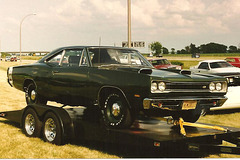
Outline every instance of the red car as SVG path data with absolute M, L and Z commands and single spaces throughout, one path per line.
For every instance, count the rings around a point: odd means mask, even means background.
M 17 61 L 17 57 L 12 57 L 11 56 L 10 61 L 12 62 L 16 61 L 15 62 Z
M 240 58 L 234 57 L 229 57 L 225 59 L 226 61 L 236 67 L 239 67 L 240 69 Z
M 180 69 L 181 71 L 182 67 L 178 65 L 172 65 L 167 59 L 161 58 L 158 58 L 154 59 L 148 59 L 149 62 L 157 69 Z

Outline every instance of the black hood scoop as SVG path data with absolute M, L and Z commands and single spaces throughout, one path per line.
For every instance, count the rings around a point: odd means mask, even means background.
M 143 68 L 139 70 L 138 73 L 145 74 L 152 74 L 152 69 L 150 68 Z

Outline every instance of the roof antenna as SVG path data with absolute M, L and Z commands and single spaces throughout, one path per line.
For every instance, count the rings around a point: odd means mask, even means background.
M 100 63 L 100 55 L 101 57 L 100 52 L 101 40 L 101 35 L 99 38 L 99 50 L 98 63 Z
M 99 46 L 101 46 L 101 35 L 99 38 Z

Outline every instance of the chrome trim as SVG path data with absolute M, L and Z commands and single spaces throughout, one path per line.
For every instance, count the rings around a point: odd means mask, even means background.
M 159 84 L 160 82 L 164 82 L 166 85 L 166 89 L 163 91 L 161 91 L 158 89 L 154 91 L 151 90 L 151 93 L 167 93 L 182 92 L 187 93 L 187 92 L 191 93 L 195 92 L 206 93 L 226 93 L 227 91 L 227 82 L 225 81 L 211 81 L 215 84 L 220 83 L 222 83 L 222 89 L 218 91 L 216 89 L 210 92 L 209 85 L 212 82 L 170 82 L 158 80 L 152 80 L 151 83 L 152 86 L 152 83 L 156 83 Z
M 170 102 L 183 101 L 188 100 L 199 101 L 199 105 L 201 102 L 202 101 L 209 101 L 214 100 L 219 101 L 219 105 L 217 106 L 222 106 L 228 98 L 225 96 L 221 96 L 223 97 L 182 97 L 178 98 L 160 99 L 162 98 L 158 99 L 146 98 L 143 100 L 143 108 L 145 109 L 149 109 L 155 106 L 152 106 L 152 103 L 165 102 Z M 176 107 L 179 105 L 173 105 L 172 106 Z M 163 106 L 162 108 L 164 109 L 165 107 Z M 201 105 L 203 105 L 202 103 Z M 169 106 L 171 106 L 170 104 Z

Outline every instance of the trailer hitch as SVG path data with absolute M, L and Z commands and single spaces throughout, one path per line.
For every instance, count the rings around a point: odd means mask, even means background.
M 184 136 L 186 136 L 187 135 L 185 130 L 184 126 L 188 126 L 192 127 L 203 128 L 217 130 L 222 131 L 226 133 L 228 133 L 232 131 L 230 130 L 229 129 L 217 126 L 208 125 L 195 123 L 187 122 L 184 121 L 183 118 L 180 117 L 179 120 L 175 120 L 171 118 L 158 117 L 154 117 L 154 119 L 162 120 L 167 122 L 167 124 L 173 124 L 175 126 L 179 126 L 180 128 L 180 134 Z

